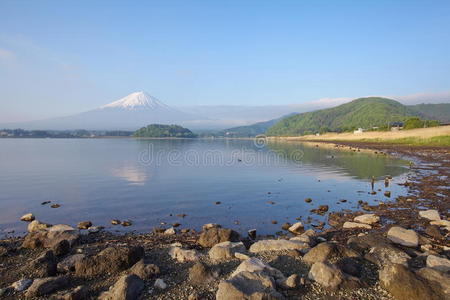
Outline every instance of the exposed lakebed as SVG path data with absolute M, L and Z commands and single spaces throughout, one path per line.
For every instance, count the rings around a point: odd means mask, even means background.
M 40 221 L 55 224 L 60 223 L 76 225 L 79 221 L 90 220 L 95 226 L 104 226 L 110 230 L 146 232 L 164 222 L 168 228 L 173 223 L 181 223 L 180 228 L 200 228 L 203 224 L 213 222 L 241 232 L 254 228 L 261 234 L 272 234 L 279 231 L 283 222 L 296 222 L 296 217 L 306 221 L 309 215 L 313 224 L 323 218 L 309 212 L 320 205 L 329 205 L 329 210 L 358 209 L 358 199 L 372 204 L 406 194 L 405 188 L 396 184 L 404 182 L 409 170 L 406 161 L 381 154 L 317 147 L 308 144 L 243 140 L 204 140 L 198 139 L 158 140 L 114 139 L 1 139 L 0 144 L 0 236 L 12 231 L 20 235 L 26 231 L 26 224 L 19 221 L 20 216 L 31 211 Z M 130 220 L 133 225 L 128 227 L 110 225 L 111 219 Z M 374 195 L 370 194 L 372 176 L 376 178 Z M 384 178 L 387 174 L 392 176 L 389 186 L 385 187 Z M 384 191 L 391 191 L 390 198 L 384 197 Z M 305 202 L 304 198 L 312 198 L 310 203 Z M 50 208 L 55 204 L 60 204 L 58 208 Z

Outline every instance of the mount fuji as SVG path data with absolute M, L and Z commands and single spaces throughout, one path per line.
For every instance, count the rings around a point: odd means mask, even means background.
M 89 111 L 69 116 L 50 119 L 18 123 L 2 124 L 1 127 L 31 129 L 60 130 L 89 129 L 90 130 L 135 130 L 147 125 L 156 123 L 161 124 L 174 124 L 185 125 L 188 123 L 194 123 L 208 119 L 193 113 L 185 112 L 169 106 L 145 92 L 134 92 L 127 96 L 118 100 Z

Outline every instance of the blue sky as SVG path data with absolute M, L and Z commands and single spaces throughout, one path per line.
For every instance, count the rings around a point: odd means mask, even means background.
M 259 105 L 298 103 L 324 98 L 355 97 L 370 95 L 407 95 L 421 93 L 440 93 L 450 91 L 450 1 L 317 1 L 58 1 L 35 1 L 1 0 L 0 8 L 0 121 L 23 120 L 68 114 L 91 109 L 122 97 L 134 91 L 144 90 L 170 105 L 214 105 L 218 104 Z

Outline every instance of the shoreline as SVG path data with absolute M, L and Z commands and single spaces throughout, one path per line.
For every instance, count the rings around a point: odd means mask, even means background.
M 280 270 L 287 277 L 295 273 L 299 277 L 295 286 L 287 288 L 282 284 L 276 285 L 273 289 L 287 299 L 312 299 L 328 297 L 366 297 L 372 299 L 402 299 L 399 291 L 386 283 L 380 284 L 383 268 L 376 263 L 376 258 L 368 261 L 367 253 L 380 246 L 372 240 L 377 239 L 381 244 L 389 242 L 389 247 L 408 255 L 407 270 L 402 271 L 421 281 L 436 289 L 432 279 L 417 276 L 424 269 L 430 269 L 426 258 L 431 255 L 446 259 L 450 257 L 449 228 L 430 225 L 430 221 L 420 216 L 419 211 L 430 209 L 437 210 L 443 221 L 450 221 L 450 192 L 448 180 L 450 176 L 450 153 L 447 147 L 416 147 L 379 143 L 375 144 L 355 141 L 322 141 L 314 140 L 309 142 L 328 147 L 384 153 L 418 161 L 412 167 L 416 174 L 405 183 L 409 190 L 407 195 L 379 205 L 369 206 L 361 203 L 361 210 L 329 212 L 328 221 L 330 228 L 323 230 L 317 230 L 309 237 L 300 231 L 293 234 L 286 231 L 279 239 L 289 241 L 294 237 L 308 242 L 310 250 L 304 253 L 303 249 L 286 249 L 274 251 L 251 252 L 252 246 L 259 240 L 267 240 L 273 237 L 259 236 L 255 239 L 247 237 L 241 237 L 246 255 L 257 258 Z M 119 235 L 109 232 L 89 233 L 83 230 L 81 235 L 75 230 L 77 237 L 76 243 L 68 248 L 68 252 L 55 258 L 56 262 L 60 262 L 71 255 L 79 254 L 95 257 L 103 249 L 110 247 L 125 247 L 142 246 L 144 262 L 155 264 L 159 267 L 161 273 L 142 279 L 145 289 L 140 290 L 141 299 L 215 299 L 225 281 L 241 262 L 238 258 L 228 257 L 223 261 L 217 262 L 208 257 L 209 247 L 198 243 L 209 229 L 201 233 L 192 232 L 188 233 L 166 234 L 157 232 L 147 234 L 129 233 Z M 22 278 L 37 279 L 36 272 L 30 266 L 37 257 L 50 249 L 56 253 L 55 247 L 43 247 L 36 245 L 29 247 L 21 247 L 28 237 L 19 237 L 0 240 L 0 249 L 5 249 L 0 257 L 1 265 L 5 267 L 0 272 L 0 291 L 7 300 L 22 296 L 24 292 L 9 288 L 10 284 Z M 347 283 L 348 276 L 357 277 L 353 283 L 358 282 L 356 287 L 344 285 L 332 289 L 317 278 L 311 279 L 312 268 L 305 258 L 319 246 L 312 246 L 320 243 L 331 244 L 333 248 L 346 249 L 335 254 L 341 259 L 353 259 L 349 264 L 357 263 L 364 271 L 360 277 L 346 273 L 345 267 L 340 267 Z M 78 286 L 83 286 L 91 296 L 85 299 L 95 299 L 113 285 L 120 277 L 130 273 L 130 267 L 112 272 L 108 277 L 96 275 L 85 278 L 75 271 L 61 272 L 57 270 L 57 276 L 69 276 L 75 283 L 63 286 L 48 294 L 34 295 L 39 299 L 48 299 L 49 294 L 64 297 L 69 294 Z M 415 232 L 419 237 L 418 245 L 412 247 L 386 241 L 386 233 L 394 226 L 398 226 Z M 354 222 L 354 218 L 362 214 L 373 214 L 381 220 L 372 224 L 371 228 L 343 229 L 344 222 Z M 203 278 L 208 284 L 196 283 L 190 276 L 195 261 L 199 261 L 212 273 Z M 181 254 L 172 257 L 169 253 L 173 247 L 172 243 L 181 243 L 181 250 L 197 252 L 198 259 L 187 259 L 183 262 L 178 261 Z M 360 252 L 354 250 L 365 243 L 358 241 L 358 247 L 351 247 L 350 239 L 371 240 L 369 247 Z M 154 286 L 157 278 L 162 279 L 169 286 L 163 289 Z M 339 262 L 330 258 L 329 262 L 339 267 Z M 450 280 L 445 273 L 441 274 L 443 281 Z M 347 252 L 355 252 L 349 258 Z M 213 277 L 216 269 L 221 271 Z M 439 293 L 430 289 L 429 293 Z

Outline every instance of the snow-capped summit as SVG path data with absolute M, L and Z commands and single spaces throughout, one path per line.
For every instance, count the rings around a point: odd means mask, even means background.
M 152 109 L 152 110 L 160 108 L 169 109 L 169 106 L 161 102 L 161 101 L 145 92 L 141 91 L 142 92 L 136 92 L 132 93 L 125 97 L 101 107 L 101 109 L 110 108 L 119 108 L 128 110 L 145 109 Z

